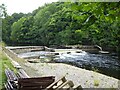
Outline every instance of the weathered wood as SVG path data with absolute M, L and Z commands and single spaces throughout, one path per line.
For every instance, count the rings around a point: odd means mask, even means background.
M 75 90 L 83 90 L 82 86 L 80 85 L 76 87 Z
M 5 73 L 7 77 L 7 81 L 6 84 L 4 84 L 6 90 L 16 90 L 17 88 L 17 86 L 15 80 L 16 82 L 18 78 L 17 77 L 13 71 L 8 68 L 6 70 L 5 68 Z
M 21 88 L 17 89 L 19 90 L 44 90 L 44 88 L 40 87 L 23 87 Z
M 54 82 L 55 78 L 54 76 L 50 76 L 48 77 L 43 77 L 29 78 L 19 78 L 18 80 L 18 84 L 19 90 L 37 90 L 44 89 L 48 86 Z
M 30 77 L 23 69 L 19 69 L 19 70 L 18 74 L 23 77 L 20 78 L 30 78 Z
M 9 69 L 5 69 L 5 73 L 9 81 L 12 81 L 17 80 L 17 76 L 14 74 L 14 72 Z
M 52 90 L 54 86 L 57 86 L 56 88 L 53 89 L 55 89 L 60 86 L 65 82 L 67 81 L 64 75 L 63 77 L 59 79 L 47 87 L 46 90 Z M 62 82 L 62 83 L 58 85 L 58 86 L 57 85 L 61 80 Z
M 74 86 L 73 82 L 71 81 L 67 81 L 65 82 L 54 90 L 59 90 L 63 88 L 64 86 L 69 85 L 68 89 L 69 88 L 70 88 Z
M 23 76 L 24 75 L 19 72 L 17 73 L 19 78 L 25 78 L 27 77 Z
M 5 89 L 7 90 L 11 90 L 7 82 L 6 84 L 4 84 Z
M 18 87 L 18 90 L 39 90 L 44 89 L 55 81 L 55 77 L 53 76 L 41 77 L 37 77 L 31 78 L 27 75 L 23 69 L 20 69 L 18 73 L 19 79 L 14 73 L 14 72 L 9 69 L 5 69 L 5 73 L 7 77 L 7 83 L 5 85 L 6 90 L 17 90 Z
M 7 83 L 11 90 L 13 90 L 13 87 L 9 80 L 7 80 Z

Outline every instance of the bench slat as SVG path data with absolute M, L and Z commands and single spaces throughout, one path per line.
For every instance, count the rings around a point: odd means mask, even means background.
M 55 77 L 54 76 L 47 76 L 47 77 L 35 77 L 35 78 L 20 78 L 18 79 L 18 86 L 21 90 L 25 90 L 26 89 L 27 90 L 28 88 L 30 88 L 30 90 L 32 89 L 38 88 L 38 90 L 40 90 L 40 88 L 44 88 L 45 89 L 47 87 L 55 81 Z M 37 89 L 36 90 L 37 90 Z

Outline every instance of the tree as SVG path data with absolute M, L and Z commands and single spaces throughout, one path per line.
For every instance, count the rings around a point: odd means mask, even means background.
M 23 30 L 22 27 L 23 23 L 26 19 L 27 18 L 23 17 L 21 18 L 16 22 L 14 22 L 11 28 L 12 28 L 11 36 L 11 40 L 15 43 L 16 43 L 16 44 L 21 42 L 23 37 L 24 37 L 24 33 L 21 31 Z
M 12 20 L 12 16 L 8 16 L 2 20 L 2 39 L 5 43 L 6 41 L 6 44 L 10 44 L 11 42 L 10 38 L 11 32 L 11 25 L 12 25 L 14 21 Z
M 3 18 L 1 17 L 5 18 L 7 16 L 7 12 L 6 7 L 3 3 L 1 6 L 0 4 L 0 18 Z
M 25 14 L 19 13 L 20 14 L 15 13 L 10 18 L 6 17 L 3 23 L 4 27 L 4 35 L 8 36 L 10 31 L 12 31 L 11 36 L 12 41 L 17 44 L 21 44 L 24 45 L 28 44 L 35 45 L 48 45 L 46 46 L 53 45 L 67 45 L 72 44 L 70 45 L 78 44 L 82 44 L 93 45 L 97 44 L 103 47 L 104 48 L 110 48 L 116 49 L 113 51 L 118 51 L 120 54 L 119 43 L 120 45 L 119 38 L 120 40 L 119 32 L 120 24 L 119 26 L 120 17 L 119 13 L 120 9 L 120 4 L 116 2 L 110 3 L 109 2 L 103 3 L 97 2 L 93 3 L 73 2 L 59 2 L 55 3 L 47 4 L 44 6 L 40 7 L 32 12 L 32 13 Z M 4 41 L 9 41 L 9 39 L 4 37 Z M 12 20 L 11 24 L 8 22 Z M 12 29 L 11 27 L 12 24 Z

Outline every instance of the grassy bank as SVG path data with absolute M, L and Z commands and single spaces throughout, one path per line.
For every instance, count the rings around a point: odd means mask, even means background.
M 6 67 L 7 69 L 7 67 L 15 71 L 16 73 L 16 70 L 11 63 L 11 62 L 7 57 L 2 51 L 2 47 L 0 45 L 0 90 L 4 87 L 4 83 L 6 82 L 6 77 L 4 71 Z

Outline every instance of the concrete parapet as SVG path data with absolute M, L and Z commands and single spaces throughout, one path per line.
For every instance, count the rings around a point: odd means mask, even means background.
M 40 51 L 44 50 L 44 46 L 23 46 L 19 47 L 7 47 L 5 48 L 11 50 L 17 54 L 22 53 L 31 52 L 36 51 Z
M 7 47 L 3 47 L 3 51 L 12 59 L 16 61 L 27 62 L 23 59 L 18 57 L 18 55 L 11 50 L 6 48 Z

